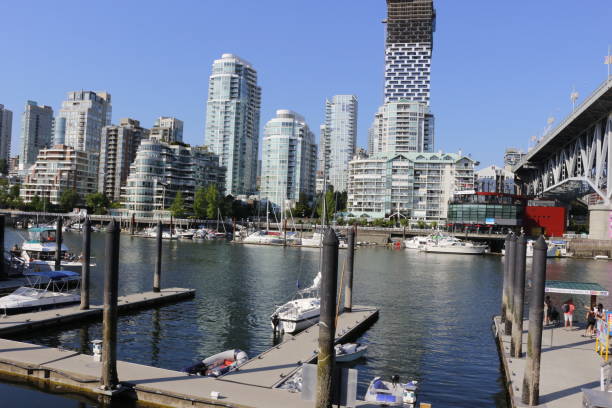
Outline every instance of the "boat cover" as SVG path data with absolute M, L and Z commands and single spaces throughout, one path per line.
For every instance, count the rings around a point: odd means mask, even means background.
M 31 276 L 37 276 L 55 280 L 60 279 L 79 276 L 79 274 L 75 272 L 71 271 L 63 270 L 57 271 L 51 271 L 29 272 L 24 275 Z

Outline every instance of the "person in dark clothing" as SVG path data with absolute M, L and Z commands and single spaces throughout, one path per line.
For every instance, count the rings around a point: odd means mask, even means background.
M 595 334 L 596 315 L 594 306 L 592 306 L 585 308 L 587 309 L 586 318 L 587 324 L 585 332 L 584 337 L 596 335 Z

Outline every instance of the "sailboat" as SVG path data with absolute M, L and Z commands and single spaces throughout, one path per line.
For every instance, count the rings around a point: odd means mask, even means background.
M 269 201 L 267 201 L 266 206 L 266 224 L 267 228 L 263 230 L 256 231 L 248 236 L 242 241 L 243 243 L 256 244 L 281 245 L 285 242 L 283 235 L 280 231 L 270 231 L 269 224 Z
M 278 307 L 270 317 L 272 327 L 276 332 L 295 333 L 304 329 L 318 322 L 320 317 L 320 297 L 319 293 L 321 277 L 320 271 L 314 279 L 310 287 L 298 291 L 293 299 L 286 303 Z

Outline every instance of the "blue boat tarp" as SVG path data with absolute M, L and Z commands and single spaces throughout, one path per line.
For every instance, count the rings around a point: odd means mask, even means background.
M 32 272 L 25 274 L 28 276 L 37 276 L 46 278 L 51 279 L 60 279 L 79 276 L 79 274 L 75 272 L 69 271 L 61 270 L 59 271 L 48 271 Z
M 48 231 L 56 231 L 56 228 L 52 227 L 33 227 L 28 229 L 28 232 L 39 232 L 37 233 Z

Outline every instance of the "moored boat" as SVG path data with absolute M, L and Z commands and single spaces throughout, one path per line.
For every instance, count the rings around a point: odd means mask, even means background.
M 57 248 L 56 237 L 56 228 L 49 226 L 43 227 L 33 227 L 28 230 L 29 238 L 23 242 L 21 248 L 14 248 L 10 251 L 14 253 L 19 252 L 27 269 L 37 270 L 37 265 L 44 264 L 53 267 L 55 262 Z M 69 248 L 62 242 L 60 249 L 61 266 L 61 270 L 81 271 L 82 266 L 81 259 L 75 255 L 69 252 Z
M 453 237 L 445 237 L 426 244 L 422 250 L 426 252 L 435 253 L 457 254 L 474 255 L 480 255 L 485 253 L 488 248 L 488 246 L 484 244 L 479 244 L 467 241 L 462 241 Z
M 370 402 L 384 406 L 403 406 L 405 405 L 412 406 L 416 404 L 417 398 L 416 394 L 417 390 L 417 381 L 410 381 L 405 384 L 401 384 L 398 376 L 393 376 L 391 381 L 384 381 L 379 377 L 375 377 L 370 383 L 364 398 L 366 402 Z
M 336 362 L 347 362 L 354 361 L 364 356 L 367 350 L 367 346 L 357 343 L 347 343 L 345 344 L 337 344 L 335 347 L 335 358 Z
M 191 366 L 185 368 L 182 370 L 191 375 L 198 375 L 210 377 L 218 377 L 227 373 L 235 369 L 240 365 L 248 361 L 248 357 L 247 353 L 239 349 L 231 349 L 211 356 Z
M 311 286 L 305 289 L 298 291 L 295 298 L 278 307 L 270 317 L 272 327 L 275 331 L 287 333 L 295 333 L 313 325 L 319 321 L 320 315 L 320 301 L 319 294 L 321 275 L 322 274 L 318 273 Z

